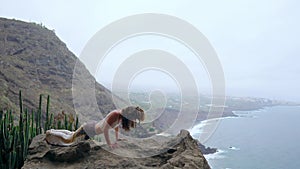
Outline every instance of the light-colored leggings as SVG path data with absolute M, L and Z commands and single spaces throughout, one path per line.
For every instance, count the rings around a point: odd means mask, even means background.
M 46 141 L 50 144 L 55 145 L 68 146 L 73 144 L 76 143 L 77 139 L 76 133 L 78 133 L 81 129 L 83 127 L 81 127 L 75 131 L 64 130 L 58 129 L 60 130 L 53 129 L 47 130 L 46 133 Z
M 52 129 L 47 131 L 50 131 L 50 134 L 56 136 L 61 137 L 67 140 L 71 139 L 73 138 L 73 134 L 76 132 L 71 132 L 73 131 L 58 129 L 60 130 L 54 129 Z

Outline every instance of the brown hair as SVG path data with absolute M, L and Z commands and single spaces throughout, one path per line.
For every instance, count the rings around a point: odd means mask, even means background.
M 144 120 L 145 116 L 143 109 L 140 108 L 135 106 L 128 106 L 130 107 L 123 108 L 121 113 L 122 123 L 122 127 L 125 131 L 129 131 L 131 127 L 132 128 L 135 128 L 137 123 L 136 120 L 139 120 L 139 122 Z

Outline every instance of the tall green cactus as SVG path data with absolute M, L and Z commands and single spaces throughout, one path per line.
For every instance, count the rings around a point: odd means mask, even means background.
M 57 124 L 57 129 L 63 129 L 61 122 L 62 121 L 58 121 Z
M 36 136 L 36 131 L 34 125 L 34 119 L 35 115 L 34 117 L 34 112 L 32 109 L 31 115 L 31 119 L 30 122 L 31 120 L 30 134 L 30 138 L 32 138 Z
M 30 114 L 27 108 L 23 108 L 22 92 L 20 90 L 19 95 L 20 111 L 19 118 L 19 122 L 16 126 L 14 123 L 15 118 L 11 110 L 5 110 L 7 111 L 0 110 L 0 168 L 2 169 L 21 168 L 23 165 L 27 155 L 28 151 L 28 147 L 31 141 L 34 137 L 42 132 L 42 127 L 45 131 L 51 128 L 56 128 L 74 130 L 78 128 L 78 117 L 76 116 L 75 122 L 73 116 L 69 116 L 66 114 L 64 114 L 63 119 L 56 121 L 54 119 L 54 114 L 50 112 L 50 96 L 47 97 L 46 119 L 42 121 L 42 95 L 40 95 L 39 106 L 36 112 L 32 110 Z
M 68 129 L 68 125 L 67 116 L 68 115 L 64 114 L 64 129 L 68 130 L 66 129 Z
M 37 132 L 36 133 L 37 135 L 42 133 L 41 124 L 42 126 L 41 122 L 41 118 L 42 108 L 42 94 L 40 95 L 39 106 L 38 110 L 37 114 L 38 112 L 37 117 L 37 121 L 36 126 L 37 124 L 36 128 Z
M 20 143 L 22 154 L 20 157 L 21 159 L 19 160 L 24 161 L 23 150 L 25 149 L 24 136 L 24 124 L 23 117 L 24 119 L 23 110 L 22 95 L 20 90 L 19 94 L 20 112 L 19 125 L 19 129 Z
M 74 130 L 77 130 L 79 126 L 78 114 L 77 116 L 76 114 L 76 119 L 75 123 Z
M 9 161 L 8 159 L 9 164 L 9 168 L 15 168 L 17 161 L 17 155 L 18 155 L 16 151 L 16 146 L 18 143 L 18 136 L 16 128 L 14 128 L 13 131 L 13 136 L 12 134 L 13 140 L 13 144 L 11 148 L 12 148 L 12 150 L 9 154 Z
M 50 101 L 50 97 L 48 94 L 47 101 L 46 113 L 45 126 L 44 127 L 45 131 L 51 128 L 50 127 L 51 122 L 50 124 L 49 111 Z
M 6 111 L 4 115 L 2 117 L 0 121 L 0 129 L 1 127 L 0 134 L 1 140 L 4 140 L 0 142 L 1 154 L 1 168 L 5 169 L 6 168 L 15 168 L 17 161 L 17 155 L 16 148 L 18 145 L 18 139 L 17 134 L 18 136 L 18 131 L 19 127 L 16 127 L 11 119 L 13 119 L 13 115 L 12 115 L 11 111 Z
M 30 119 L 28 115 L 28 109 L 25 109 L 25 126 L 24 131 L 25 129 L 24 134 L 24 144 L 23 155 L 25 161 L 27 154 L 27 152 L 28 148 L 30 139 L 29 136 Z

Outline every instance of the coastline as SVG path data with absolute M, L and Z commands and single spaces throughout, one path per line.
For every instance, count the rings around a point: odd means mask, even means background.
M 189 131 L 193 137 L 195 139 L 200 143 L 199 146 L 200 149 L 203 154 L 209 157 L 214 157 L 213 155 L 216 155 L 224 153 L 224 151 L 214 147 L 205 147 L 207 146 L 201 144 L 197 136 L 202 132 L 202 128 L 206 125 L 208 125 L 210 121 L 215 120 L 220 120 L 230 118 L 235 118 L 244 117 L 240 115 L 235 112 L 250 112 L 248 111 L 254 112 L 259 111 L 259 112 L 265 109 L 266 108 L 278 106 L 300 106 L 299 104 L 283 103 L 281 104 L 261 105 L 257 105 L 253 107 L 249 107 L 229 108 L 224 109 L 224 112 L 221 117 L 215 118 L 206 119 L 200 120 L 197 119 L 193 128 L 191 129 L 189 129 Z M 209 156 L 207 155 L 211 155 L 212 156 Z
M 191 129 L 188 131 L 191 133 L 192 137 L 198 141 L 199 145 L 199 147 L 202 153 L 209 158 L 217 158 L 214 156 L 218 156 L 218 155 L 223 153 L 226 151 L 213 147 L 206 147 L 205 145 L 201 144 L 197 136 L 199 134 L 195 134 L 195 130 L 196 131 L 202 132 L 202 128 L 210 122 L 210 121 L 215 120 L 220 120 L 228 118 L 236 118 L 243 117 L 237 114 L 236 113 L 236 112 L 241 111 L 247 112 L 248 111 L 259 111 L 264 109 L 268 107 L 280 106 L 282 105 L 269 105 L 265 106 L 256 106 L 255 108 L 253 107 L 243 107 L 232 109 L 234 108 L 228 108 L 224 109 L 224 111 L 221 117 L 215 118 L 206 119 L 202 120 L 198 120 L 198 118 L 197 117 L 196 125 Z M 286 106 L 295 106 L 293 105 L 283 105 Z
M 298 144 L 295 140 L 299 139 L 299 136 L 294 136 L 299 126 L 297 119 L 299 119 L 299 106 L 279 105 L 278 106 L 266 107 L 262 109 L 251 111 L 239 111 L 235 112 L 241 117 L 238 119 L 227 119 L 222 121 L 218 130 L 214 133 L 212 138 L 206 144 L 206 145 L 218 148 L 218 152 L 206 155 L 205 156 L 212 168 L 240 168 L 236 166 L 245 166 L 242 168 L 284 168 L 281 162 L 269 163 L 270 159 L 277 159 L 281 157 L 281 153 L 286 155 L 285 162 L 290 161 L 292 166 L 295 166 L 292 161 L 288 156 L 289 154 L 294 156 L 299 153 L 294 151 L 294 147 Z M 267 161 L 265 164 L 259 163 L 251 164 L 247 159 L 252 158 L 256 161 Z M 279 132 L 282 137 L 278 140 L 274 141 L 273 136 L 277 135 Z M 241 161 L 235 165 L 234 161 Z M 281 122 L 279 123 L 271 123 L 274 121 Z M 291 169 L 295 167 L 287 167 Z M 273 144 L 268 144 L 273 141 Z M 265 167 L 267 166 L 274 166 L 272 167 Z M 291 132 L 284 132 L 289 131 Z

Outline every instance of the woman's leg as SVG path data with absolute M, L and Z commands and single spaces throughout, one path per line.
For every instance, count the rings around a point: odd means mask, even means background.
M 83 129 L 83 127 L 85 124 L 81 125 L 74 133 L 74 138 L 79 137 L 82 135 L 86 134 L 85 133 Z
M 54 129 L 56 130 L 52 129 L 53 130 L 56 132 L 61 132 L 67 135 L 73 135 L 74 132 L 68 130 L 58 129 Z
M 48 134 L 63 138 L 65 140 L 68 142 L 73 141 L 73 133 L 75 132 L 71 132 L 67 130 L 56 130 L 52 129 L 49 131 L 48 129 L 47 134 Z

